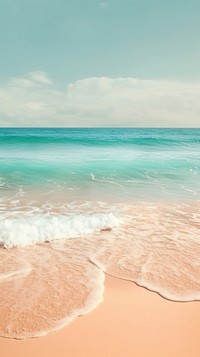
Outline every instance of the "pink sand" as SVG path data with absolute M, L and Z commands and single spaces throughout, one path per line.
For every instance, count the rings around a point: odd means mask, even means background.
M 136 286 L 132 283 L 107 276 L 104 302 L 89 314 L 83 317 L 77 319 L 61 330 L 40 338 L 25 340 L 0 339 L 0 345 L 1 357 L 21 357 L 25 356 L 32 357 L 38 356 L 47 357 L 64 357 L 68 356 L 73 357 L 105 357 L 109 356 L 118 357 L 145 357 L 149 356 L 156 357 L 200 357 L 200 340 L 199 336 L 200 326 L 200 302 L 176 303 L 165 300 L 156 294 Z

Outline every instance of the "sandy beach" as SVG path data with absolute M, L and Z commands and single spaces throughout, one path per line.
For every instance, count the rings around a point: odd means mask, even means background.
M 77 357 L 81 356 L 86 357 L 94 356 L 101 357 L 107 356 L 120 357 L 127 357 L 132 356 L 143 357 L 150 356 L 155 357 L 160 356 L 165 357 L 198 357 L 200 354 L 200 341 L 199 337 L 200 319 L 200 302 L 179 303 L 168 301 L 162 298 L 157 294 L 141 288 L 130 282 L 111 277 L 106 275 L 104 301 L 94 310 L 89 314 L 77 319 L 64 328 L 41 338 L 22 340 L 17 340 L 1 338 L 0 343 L 1 357 L 24 356 L 60 357 L 69 356 Z
M 200 51 L 197 46 L 200 35 L 199 19 L 200 1 L 125 0 L 73 1 L 57 0 L 0 0 L 1 52 L 0 81 L 0 357 L 200 357 L 200 93 Z

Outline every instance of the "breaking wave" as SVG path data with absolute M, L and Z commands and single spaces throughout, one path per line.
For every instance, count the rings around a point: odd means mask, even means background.
M 5 219 L 0 221 L 0 244 L 6 248 L 19 247 L 23 247 L 40 243 L 43 243 L 47 241 L 52 241 L 60 239 L 67 239 L 75 237 L 83 236 L 90 233 L 97 232 L 102 230 L 111 229 L 119 224 L 118 220 L 111 212 L 106 214 L 82 215 L 76 215 L 69 217 L 62 215 L 49 216 L 37 215 L 20 218 Z

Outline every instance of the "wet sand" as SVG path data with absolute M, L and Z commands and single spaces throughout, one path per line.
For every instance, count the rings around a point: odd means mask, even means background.
M 68 356 L 73 357 L 94 357 L 105 357 L 109 356 L 118 357 L 130 357 L 134 356 L 141 357 L 148 357 L 146 356 L 159 357 L 199 357 L 200 353 L 200 341 L 199 337 L 200 325 L 200 302 L 179 303 L 167 301 L 156 294 L 139 287 L 132 283 L 108 276 L 106 276 L 104 302 L 89 314 L 77 319 L 64 328 L 41 338 L 22 340 L 17 340 L 0 338 L 0 345 L 1 357 L 20 357 L 27 356 L 32 357 L 37 355 L 44 357 L 64 357 Z

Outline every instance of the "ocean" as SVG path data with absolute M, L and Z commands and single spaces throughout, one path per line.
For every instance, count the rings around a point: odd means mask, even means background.
M 105 273 L 124 279 L 130 280 L 143 287 L 151 290 L 167 299 L 175 301 L 191 301 L 200 300 L 200 129 L 106 128 L 0 128 L 0 290 L 1 298 L 0 311 L 2 318 L 0 324 L 0 335 L 5 337 L 24 338 L 37 337 L 59 328 L 75 318 L 91 310 L 102 300 Z

